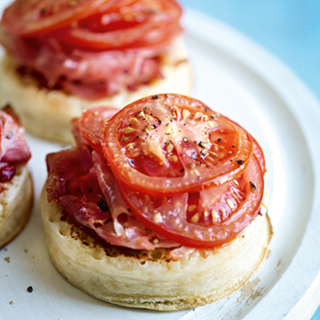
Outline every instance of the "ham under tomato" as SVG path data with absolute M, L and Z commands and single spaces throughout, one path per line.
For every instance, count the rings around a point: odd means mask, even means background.
M 95 100 L 105 97 L 113 96 L 123 89 L 128 90 L 135 90 L 140 86 L 162 77 L 161 70 L 161 61 L 171 45 L 174 38 L 181 33 L 181 27 L 179 22 L 182 12 L 175 0 L 166 1 L 158 0 L 152 4 L 147 1 L 139 0 L 128 3 L 121 1 L 116 2 L 109 7 L 105 8 L 106 12 L 93 12 L 83 20 L 78 20 L 76 15 L 73 21 L 70 17 L 70 24 L 66 26 L 57 24 L 41 32 L 41 11 L 37 20 L 36 16 L 30 22 L 27 11 L 21 18 L 32 24 L 37 25 L 38 31 L 34 34 L 25 34 L 25 28 L 16 31 L 12 19 L 19 8 L 12 5 L 6 10 L 0 25 L 0 42 L 17 63 L 21 74 L 31 76 L 42 86 L 52 89 L 60 89 L 88 100 Z M 59 18 L 52 17 L 52 22 Z M 114 16 L 115 20 L 106 19 Z M 43 22 L 43 28 L 47 27 Z
M 104 52 L 88 52 L 77 49 L 72 50 L 70 53 L 66 52 L 60 47 L 59 43 L 52 40 L 52 44 L 38 42 L 28 41 L 24 39 L 17 39 L 12 37 L 6 41 L 1 39 L 2 43 L 10 54 L 15 58 L 19 65 L 25 65 L 36 71 L 32 73 L 34 77 L 39 83 L 43 84 L 43 78 L 46 87 L 50 89 L 59 88 L 88 100 L 95 100 L 118 93 L 122 88 L 133 90 L 142 84 L 146 84 L 157 78 L 161 78 L 160 63 L 160 54 L 163 50 L 155 53 L 148 50 L 128 50 L 124 51 L 116 50 Z M 30 69 L 24 69 L 25 74 L 30 73 Z M 34 53 L 34 45 L 40 48 Z
M 12 108 L 8 106 L 0 111 L 0 185 L 0 192 L 4 191 L 5 187 L 1 183 L 9 181 L 13 178 L 16 171 L 16 165 L 21 164 L 27 163 L 31 156 L 29 148 L 22 134 L 22 129 L 20 125 L 20 122 L 17 116 L 14 112 Z
M 82 225 L 92 230 L 100 239 L 116 246 L 121 246 L 133 249 L 142 250 L 153 250 L 158 247 L 169 248 L 180 246 L 180 245 L 152 231 L 141 224 L 131 214 L 121 198 L 118 189 L 116 180 L 105 159 L 100 157 L 98 153 L 94 151 L 91 152 L 79 134 L 78 121 L 76 120 L 72 122 L 73 131 L 78 145 L 74 148 L 47 155 L 48 178 L 47 183 L 48 201 L 54 200 L 60 203 L 69 216 L 75 221 L 77 225 Z
M 28 146 L 25 140 L 22 135 L 22 128 L 13 117 L 10 113 L 12 113 L 12 108 L 9 113 L 4 110 L 0 110 L 0 129 L 1 133 L 0 138 L 0 161 L 12 164 L 16 164 L 25 163 L 31 158 L 31 154 Z

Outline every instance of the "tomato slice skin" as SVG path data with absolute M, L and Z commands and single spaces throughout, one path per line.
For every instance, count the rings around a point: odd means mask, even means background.
M 258 159 L 253 155 L 248 166 L 242 175 L 232 182 L 226 182 L 224 185 L 212 187 L 199 193 L 201 201 L 195 202 L 192 198 L 193 194 L 186 193 L 169 197 L 159 198 L 155 198 L 128 188 L 127 186 L 120 182 L 119 187 L 120 192 L 123 199 L 138 221 L 152 230 L 174 241 L 186 246 L 200 248 L 213 248 L 224 244 L 230 241 L 238 235 L 251 221 L 258 214 L 264 191 L 263 175 Z
M 112 117 L 119 109 L 112 107 L 94 107 L 89 109 L 84 110 L 78 124 L 80 131 L 83 137 L 90 147 L 101 155 L 102 153 L 100 142 L 100 137 L 103 131 L 104 122 Z
M 116 0 L 70 0 L 72 1 L 60 0 L 51 1 L 47 0 L 15 0 L 10 6 L 5 9 L 2 19 L 2 22 L 9 31 L 15 34 L 23 36 L 38 36 L 69 25 L 74 21 L 88 17 L 100 7 L 105 4 L 112 5 Z
M 252 142 L 248 133 L 225 119 L 198 100 L 175 94 L 162 94 L 141 99 L 129 105 L 120 111 L 110 120 L 106 121 L 101 143 L 104 154 L 116 178 L 133 190 L 145 192 L 153 196 L 168 196 L 186 192 L 196 192 L 214 185 L 220 185 L 237 177 L 245 170 L 252 152 Z
M 266 172 L 266 163 L 263 151 L 261 147 L 255 138 L 250 134 L 250 138 L 253 144 L 253 152 L 257 158 L 258 160 L 263 173 L 264 175 Z M 221 117 L 223 117 L 227 120 L 234 124 L 234 125 L 243 129 L 240 125 L 229 118 L 221 115 Z

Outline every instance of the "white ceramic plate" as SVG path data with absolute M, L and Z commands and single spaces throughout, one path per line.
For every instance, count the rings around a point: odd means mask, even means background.
M 320 210 L 320 191 L 319 187 L 320 175 L 318 160 L 320 154 L 316 144 L 320 142 L 320 106 L 314 97 L 293 73 L 260 48 L 227 26 L 194 12 L 188 12 L 185 23 L 187 28 L 186 40 L 194 70 L 195 96 L 213 108 L 237 121 L 255 136 L 265 151 L 268 170 L 266 179 L 269 192 L 269 210 L 274 230 L 269 256 L 253 279 L 243 288 L 229 297 L 210 305 L 192 310 L 164 313 L 127 309 L 111 305 L 92 298 L 64 280 L 51 264 L 45 244 L 39 205 L 39 195 L 46 177 L 45 154 L 61 149 L 60 145 L 46 142 L 27 135 L 33 155 L 30 165 L 35 182 L 35 205 L 30 221 L 20 235 L 0 253 L 0 319 L 55 319 L 109 319 L 164 319 L 169 320 L 186 319 L 310 319 L 320 301 L 319 281 L 320 261 L 320 218 L 317 214 Z M 29 285 L 35 290 L 30 294 L 26 290 Z M 1 4 L 2 9 L 9 1 L 5 0 Z M 10 262 L 5 261 L 5 257 L 10 257 Z

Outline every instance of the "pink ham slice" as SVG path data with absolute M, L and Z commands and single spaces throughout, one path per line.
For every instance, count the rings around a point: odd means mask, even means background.
M 17 117 L 9 106 L 8 107 L 0 111 L 0 161 L 12 164 L 19 164 L 26 163 L 31 157 L 31 153 L 29 148 L 22 134 L 23 129 L 21 127 Z
M 1 43 L 20 65 L 29 67 L 36 71 L 31 74 L 39 81 L 39 84 L 44 85 L 50 89 L 59 88 L 63 89 L 87 100 L 96 100 L 108 96 L 112 96 L 118 93 L 122 89 L 135 90 L 139 85 L 150 83 L 151 81 L 162 77 L 160 70 L 160 62 L 159 58 L 168 48 L 163 48 L 119 50 L 114 50 L 102 52 L 85 51 L 77 49 L 68 52 L 53 38 L 26 38 L 17 36 L 9 33 L 4 27 L 0 25 L 0 35 Z

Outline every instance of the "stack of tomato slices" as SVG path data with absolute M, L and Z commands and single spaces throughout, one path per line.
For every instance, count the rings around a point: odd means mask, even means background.
M 75 148 L 48 155 L 47 160 L 49 176 L 48 181 L 49 200 L 55 199 L 62 204 L 69 215 L 79 224 L 88 227 L 106 241 L 112 244 L 136 249 L 152 250 L 158 247 L 171 248 L 181 246 L 196 248 L 212 248 L 223 245 L 237 236 L 259 212 L 263 195 L 265 164 L 263 153 L 259 145 L 249 133 L 239 125 L 211 109 L 198 100 L 175 94 L 163 94 L 144 98 L 129 105 L 117 113 L 109 108 L 95 108 L 85 111 L 80 119 L 73 121 L 73 130 L 77 143 Z
M 177 37 L 182 31 L 180 20 L 183 11 L 175 0 L 26 0 L 15 0 L 4 12 L 0 26 L 0 41 L 9 53 L 15 58 L 17 62 L 27 68 L 19 70 L 25 73 L 31 68 L 33 76 L 37 78 L 41 84 L 51 88 L 61 88 L 90 100 L 113 95 L 123 88 L 134 90 L 140 85 L 148 83 L 157 78 L 161 77 L 160 64 L 160 58 L 172 44 L 173 39 Z

